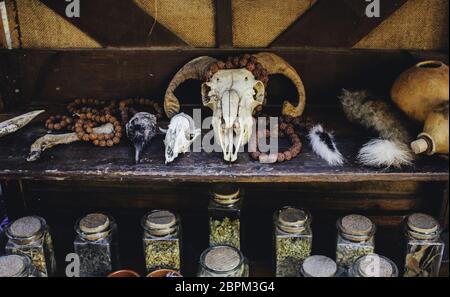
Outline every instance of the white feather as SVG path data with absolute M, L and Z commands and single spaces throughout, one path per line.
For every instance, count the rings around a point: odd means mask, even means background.
M 400 168 L 403 166 L 411 166 L 414 158 L 412 153 L 409 147 L 405 144 L 398 142 L 389 140 L 381 139 L 373 139 L 364 145 L 359 152 L 357 159 L 360 163 L 366 166 L 375 167 L 383 167 L 387 168 L 391 167 Z
M 316 154 L 326 161 L 329 165 L 334 166 L 342 166 L 344 163 L 344 159 L 342 155 L 335 145 L 333 135 L 325 131 L 321 125 L 317 125 L 310 129 L 309 136 L 310 142 L 313 150 Z M 320 137 L 317 133 L 327 133 L 332 141 L 333 150 L 330 149 L 327 144 L 322 141 Z

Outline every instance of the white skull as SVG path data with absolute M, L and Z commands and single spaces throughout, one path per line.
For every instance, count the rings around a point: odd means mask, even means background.
M 265 94 L 265 85 L 260 81 L 256 80 L 252 73 L 245 69 L 233 69 L 231 70 L 220 70 L 214 74 L 210 81 L 202 84 L 202 98 L 204 106 L 211 108 L 213 112 L 212 124 L 215 134 L 215 138 L 221 146 L 225 160 L 231 162 L 236 161 L 240 147 L 247 144 L 252 135 L 253 119 L 252 115 L 255 108 L 263 103 Z
M 164 143 L 165 143 L 165 154 L 166 164 L 167 164 L 175 160 L 180 153 L 187 153 L 190 146 L 201 133 L 201 129 L 196 129 L 193 119 L 188 115 L 184 113 L 180 113 L 173 117 L 170 122 L 166 135 Z

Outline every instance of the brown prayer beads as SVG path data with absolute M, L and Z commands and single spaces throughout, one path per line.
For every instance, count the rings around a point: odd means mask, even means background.
M 276 162 L 281 162 L 288 161 L 295 158 L 300 154 L 302 147 L 302 143 L 300 139 L 300 135 L 295 131 L 294 125 L 300 125 L 301 122 L 299 118 L 297 119 L 289 119 L 289 124 L 284 117 L 280 119 L 278 135 L 280 137 L 289 137 L 292 146 L 288 149 L 283 152 L 278 152 Z M 250 152 L 250 157 L 253 159 L 261 162 L 264 159 L 269 159 L 269 154 L 260 152 L 258 148 L 258 139 L 256 142 L 256 152 Z M 266 129 L 264 137 L 270 136 L 270 131 Z
M 154 109 L 154 113 L 152 113 L 156 116 L 157 120 L 161 119 L 163 115 L 163 110 L 159 105 L 158 103 L 152 100 L 141 98 L 137 98 L 139 99 L 128 99 L 120 101 L 119 105 L 120 115 L 123 123 L 127 123 L 129 120 L 129 115 L 133 115 L 139 112 L 136 108 L 133 107 L 133 105 L 147 106 L 152 108 Z
M 79 120 L 75 123 L 75 132 L 80 140 L 87 142 L 92 141 L 96 146 L 105 147 L 111 147 L 119 143 L 122 136 L 122 128 L 120 122 L 113 116 L 108 114 L 104 115 L 98 115 L 90 113 L 85 114 L 80 114 Z M 93 128 L 99 124 L 102 125 L 107 123 L 111 123 L 114 127 L 114 132 L 110 134 L 98 134 L 94 132 Z

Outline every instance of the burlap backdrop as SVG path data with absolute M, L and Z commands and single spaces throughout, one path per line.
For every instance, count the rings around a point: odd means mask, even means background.
M 448 49 L 448 0 L 409 0 L 405 5 L 354 46 L 358 48 L 409 49 Z M 100 46 L 96 41 L 36 0 L 15 0 L 17 7 L 17 12 L 12 0 L 7 0 L 8 12 L 14 47 L 20 46 L 16 21 L 16 16 L 19 21 L 22 46 L 26 48 L 94 48 Z M 294 21 L 308 10 L 318 0 L 280 0 L 276 1 L 262 0 L 231 0 L 233 9 L 233 39 L 235 47 L 264 47 L 269 44 Z M 193 47 L 215 47 L 215 12 L 213 0 L 133 0 L 138 6 L 151 15 L 158 18 L 159 22 Z

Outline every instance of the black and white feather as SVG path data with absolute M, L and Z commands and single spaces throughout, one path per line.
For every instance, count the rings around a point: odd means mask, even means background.
M 146 146 L 150 144 L 151 140 L 156 136 L 157 130 L 157 118 L 152 114 L 144 112 L 140 112 L 135 114 L 133 118 L 126 124 L 126 130 L 127 136 L 134 145 L 135 149 L 135 160 L 137 164 L 140 159 L 140 155 L 142 151 Z
M 314 152 L 323 159 L 331 166 L 342 166 L 344 163 L 344 158 L 338 149 L 336 145 L 334 140 L 334 136 L 330 133 L 324 130 L 321 125 L 317 125 L 310 129 L 309 133 L 309 137 L 310 143 Z

